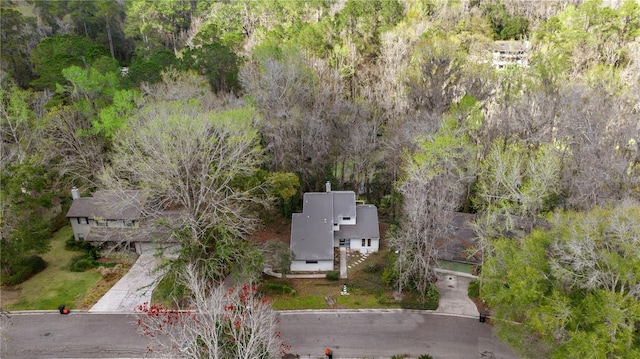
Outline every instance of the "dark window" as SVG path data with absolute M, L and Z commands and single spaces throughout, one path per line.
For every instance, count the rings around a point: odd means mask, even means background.
M 85 238 L 83 233 L 78 233 L 78 238 L 80 241 L 84 241 Z
M 316 264 L 319 262 L 316 260 L 308 260 L 307 259 L 306 264 Z
M 363 237 L 362 242 L 362 247 L 366 246 L 365 245 L 365 240 Z
M 343 217 L 343 220 L 346 221 L 350 221 L 350 217 Z
M 77 219 L 77 223 L 80 224 L 88 224 L 88 219 L 85 217 L 80 217 L 78 218 Z
M 368 242 L 367 246 L 370 247 L 371 247 L 371 239 L 370 238 L 366 241 Z

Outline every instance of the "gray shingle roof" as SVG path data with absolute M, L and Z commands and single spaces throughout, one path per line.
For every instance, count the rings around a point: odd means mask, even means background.
M 125 191 L 108 191 L 100 190 L 95 193 L 93 197 L 84 197 L 75 199 L 66 215 L 67 218 L 74 217 L 100 218 L 107 220 L 136 220 L 140 219 L 142 210 L 142 196 L 140 191 L 129 190 Z
M 303 213 L 294 213 L 292 216 L 291 249 L 295 255 L 295 260 L 333 260 L 333 226 L 332 219 L 333 205 L 332 196 L 321 193 L 306 193 L 304 197 L 305 199 L 305 204 L 303 208 Z M 312 205 L 308 205 L 307 199 L 311 201 Z
M 333 191 L 335 192 L 325 193 L 325 195 L 332 195 L 333 199 L 333 219 L 334 223 L 338 223 L 340 219 L 347 217 L 354 219 L 357 215 L 356 210 L 355 197 L 355 193 L 351 191 Z
M 125 227 L 121 228 L 107 227 L 92 227 L 86 237 L 84 241 L 93 242 L 114 242 L 118 243 L 123 242 L 150 242 L 163 243 L 178 242 L 171 234 L 170 229 L 163 226 L 146 221 L 140 224 L 139 227 Z
M 374 205 L 368 204 L 366 205 L 360 205 L 356 206 L 357 218 L 356 225 L 345 225 L 341 226 L 339 231 L 336 232 L 335 237 L 339 239 L 359 239 L 364 238 L 379 239 L 379 232 L 377 208 Z
M 291 249 L 295 255 L 295 260 L 333 260 L 333 254 L 334 238 L 333 223 L 340 223 L 340 220 L 348 217 L 356 222 L 356 225 L 341 224 L 339 232 L 346 236 L 337 238 L 379 238 L 378 218 L 376 206 L 370 205 L 364 205 L 356 206 L 355 193 L 351 191 L 334 191 L 330 192 L 312 192 L 304 194 L 303 213 L 296 213 L 292 214 Z

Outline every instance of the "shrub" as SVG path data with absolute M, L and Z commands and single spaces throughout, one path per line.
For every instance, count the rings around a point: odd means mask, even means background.
M 152 302 L 155 303 L 161 304 L 167 307 L 177 309 L 185 299 L 188 292 L 187 288 L 183 285 L 176 283 L 176 275 L 173 271 L 175 267 L 173 267 L 165 277 L 161 279 L 156 288 L 152 294 Z
M 431 285 L 428 290 L 426 294 L 425 298 L 421 298 L 420 295 L 415 292 L 406 292 L 404 298 L 401 303 L 401 307 L 405 309 L 435 310 L 438 306 L 439 300 L 439 294 L 437 290 L 434 285 Z
M 339 272 L 337 271 L 328 271 L 326 274 L 326 278 L 327 280 L 336 281 L 339 279 Z
M 287 294 L 292 296 L 296 296 L 296 291 L 291 287 L 289 285 L 276 283 L 266 283 L 261 286 L 261 291 L 266 293 L 281 294 Z
M 94 247 L 91 243 L 84 241 L 75 240 L 75 238 L 72 234 L 71 237 L 65 241 L 65 249 L 74 251 L 78 251 L 80 250 L 89 252 L 88 251 L 92 249 L 90 248 L 95 248 Z
M 381 263 L 375 262 L 370 262 L 366 265 L 365 269 L 367 272 L 372 273 L 378 273 L 384 270 L 385 269 L 383 265 Z
M 99 247 L 91 245 L 91 247 L 88 252 L 88 253 L 92 259 L 96 260 L 100 258 L 102 253 L 102 249 Z
M 471 298 L 478 298 L 480 295 L 480 282 L 477 280 L 473 280 L 475 281 L 470 282 L 468 289 L 468 296 Z
M 72 263 L 71 267 L 71 271 L 76 272 L 83 272 L 87 270 L 92 269 L 94 266 L 93 260 L 90 259 L 85 257 L 83 257 L 78 260 Z
M 2 284 L 13 285 L 21 283 L 25 281 L 34 275 L 40 272 L 46 268 L 47 264 L 41 256 L 33 255 L 28 257 L 21 259 L 16 266 L 16 269 L 14 273 L 10 275 L 6 275 L 2 276 Z
M 431 355 L 427 354 L 423 354 L 419 356 L 418 359 L 434 359 Z

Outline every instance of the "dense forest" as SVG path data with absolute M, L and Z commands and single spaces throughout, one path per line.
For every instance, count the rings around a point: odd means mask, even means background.
M 285 217 L 298 207 L 302 192 L 321 190 L 328 179 L 336 189 L 352 190 L 378 207 L 382 218 L 394 224 L 388 242 L 397 251 L 395 280 L 426 294 L 433 278 L 434 239 L 448 234 L 452 212 L 475 213 L 478 250 L 484 257 L 482 292 L 505 324 L 501 334 L 524 353 L 535 357 L 640 357 L 640 205 L 640 4 L 634 0 L 576 0 L 538 1 L 504 0 L 357 0 L 261 1 L 171 0 L 51 1 L 1 0 L 1 229 L 3 277 L 15 274 L 31 256 L 45 251 L 51 232 L 63 224 L 73 185 L 88 193 L 101 188 L 141 188 L 190 213 L 179 234 L 188 247 L 187 259 L 227 254 L 209 269 L 219 277 L 230 263 L 252 257 L 251 251 L 238 243 L 254 230 L 260 209 L 273 202 Z M 497 65 L 501 46 L 512 48 L 516 60 Z M 220 251 L 222 243 L 234 243 L 234 252 Z

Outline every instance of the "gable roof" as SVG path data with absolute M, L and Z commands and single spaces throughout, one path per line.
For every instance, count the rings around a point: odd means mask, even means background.
M 290 247 L 295 256 L 294 260 L 333 260 L 333 197 L 324 193 L 305 193 L 304 197 L 305 201 L 303 208 L 303 213 L 296 213 L 292 214 L 291 241 Z
M 106 220 L 137 220 L 141 218 L 142 206 L 142 197 L 141 192 L 136 190 L 114 191 L 98 190 L 93 197 L 83 197 L 74 199 L 66 217 L 77 217 L 98 218 Z
M 468 250 L 477 247 L 477 240 L 475 231 L 472 224 L 475 220 L 476 215 L 458 212 L 451 213 L 448 234 L 437 240 L 435 244 L 438 259 L 463 262 L 469 262 L 479 264 L 482 259 L 479 251 L 473 257 L 469 257 Z
M 334 238 L 379 238 L 378 216 L 376 207 L 372 205 L 356 205 L 355 191 L 333 191 L 329 192 L 308 192 L 303 195 L 303 213 L 292 213 L 291 236 L 290 247 L 295 256 L 294 260 L 298 261 L 307 260 L 332 260 L 334 256 Z M 339 237 L 336 233 L 339 233 L 345 237 Z
M 169 229 L 159 224 L 148 221 L 144 221 L 137 227 L 94 227 L 86 234 L 85 241 L 92 242 L 113 242 L 117 243 L 126 242 L 144 242 L 167 243 L 174 243 L 178 242 Z
M 344 225 L 335 233 L 335 237 L 341 239 L 359 239 L 363 238 L 380 239 L 379 230 L 377 209 L 374 205 L 369 204 L 365 205 L 360 205 L 356 206 L 357 216 L 357 220 L 355 225 Z
M 356 218 L 357 214 L 356 210 L 355 193 L 352 191 L 335 191 L 321 194 L 327 195 L 331 195 L 333 199 L 333 223 L 339 223 L 340 220 L 347 217 L 352 219 Z

